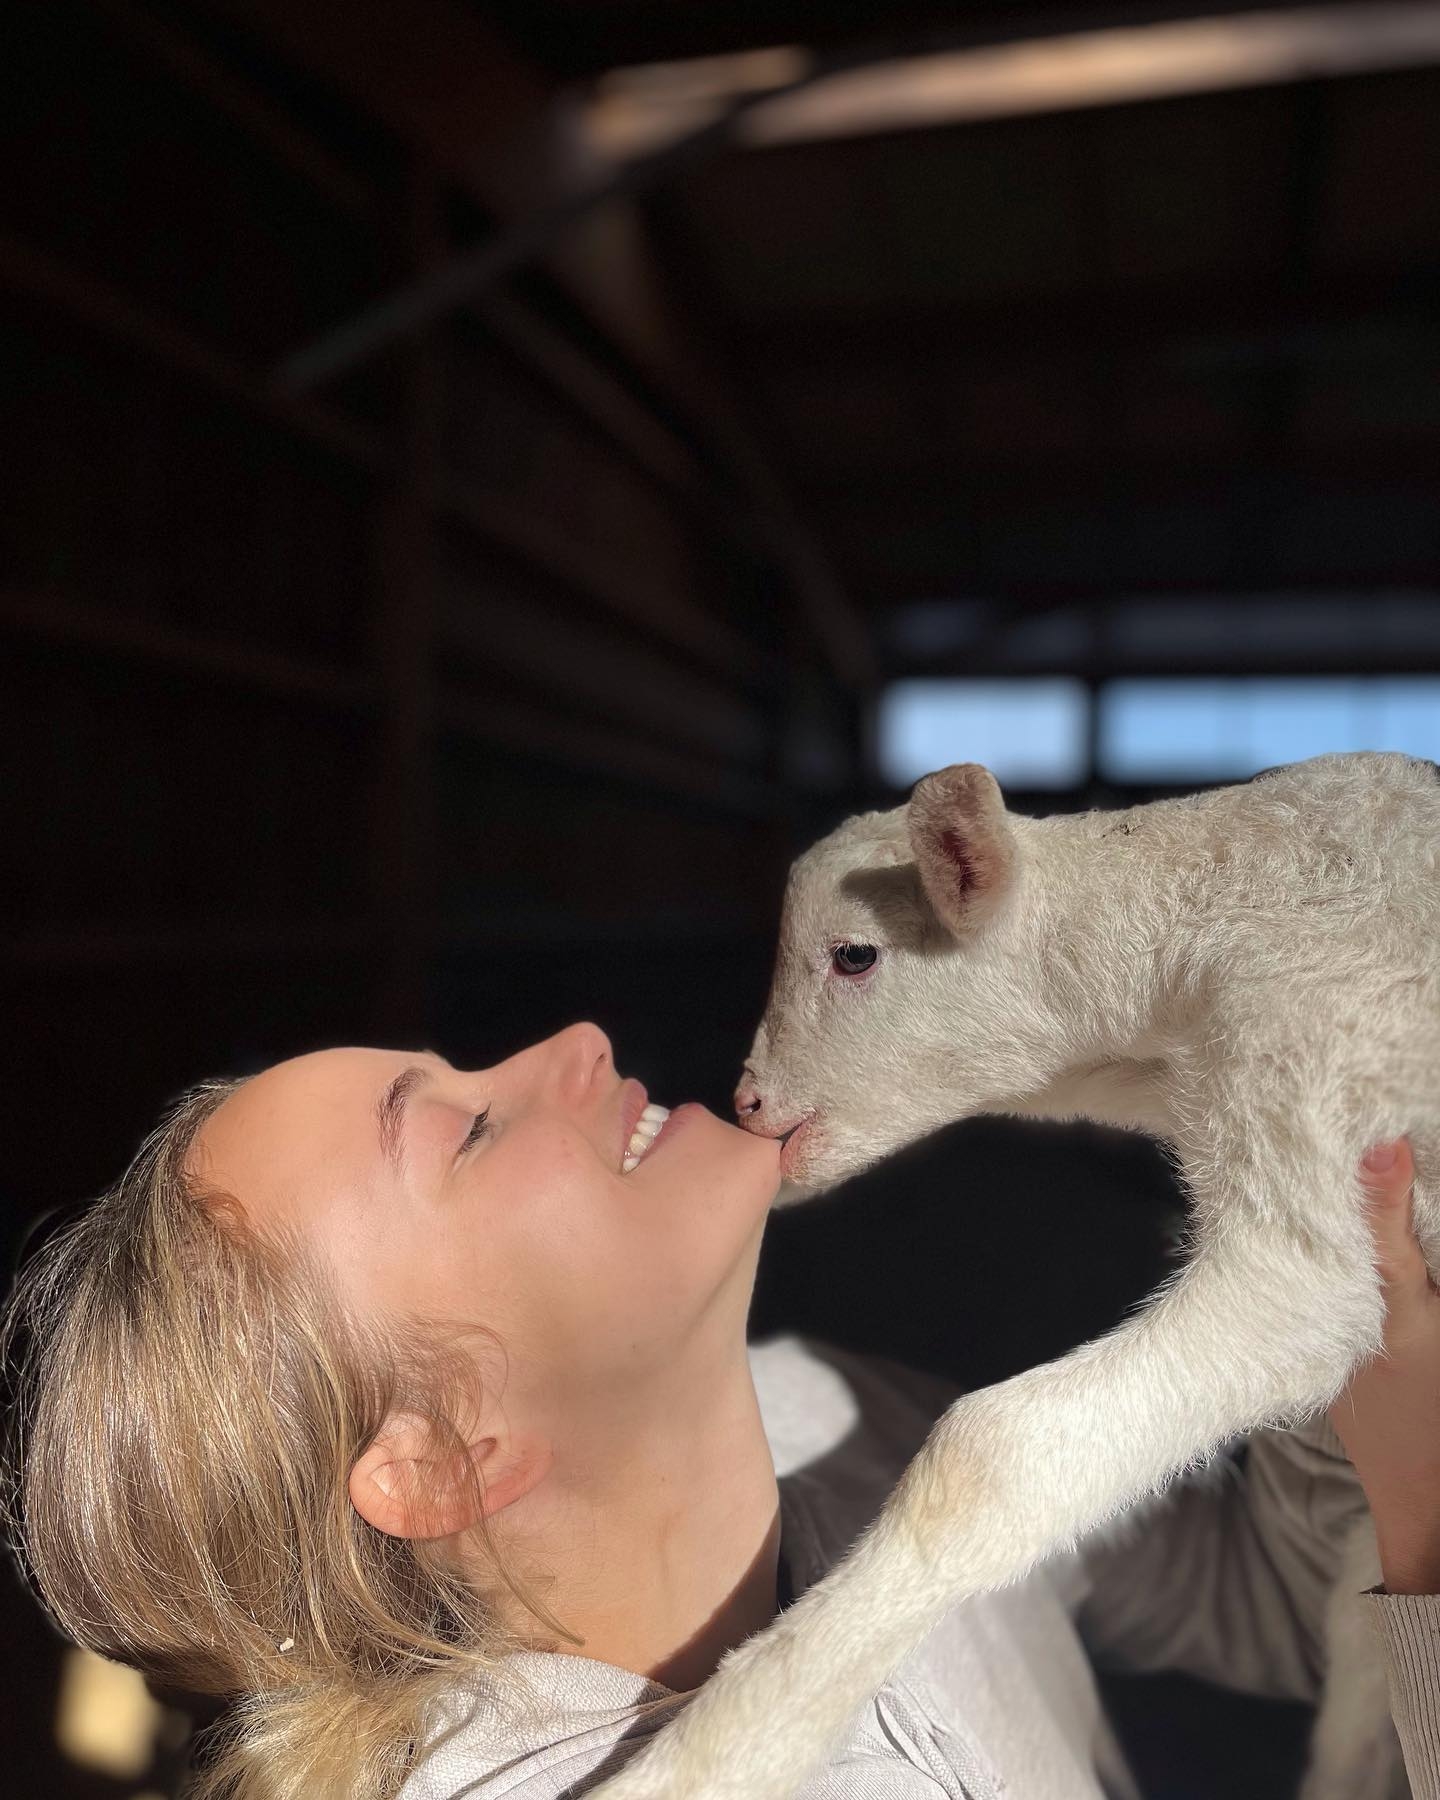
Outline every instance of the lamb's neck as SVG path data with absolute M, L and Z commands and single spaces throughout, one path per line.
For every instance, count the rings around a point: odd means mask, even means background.
M 1085 813 L 1025 822 L 1029 946 L 1045 1011 L 1062 1026 L 1067 1047 L 1066 1070 L 1155 1058 L 1167 1047 L 1164 949 L 1168 931 L 1166 893 L 1159 872 L 1126 828 L 1130 815 Z
M 1087 1120 L 1170 1139 L 1174 1132 L 1174 1118 L 1171 1101 L 1172 1069 L 1162 1056 L 1150 1059 L 1130 1058 L 1109 1059 L 1063 1071 L 1041 1089 L 1014 1100 L 1002 1110 L 1014 1116 L 1059 1121 Z

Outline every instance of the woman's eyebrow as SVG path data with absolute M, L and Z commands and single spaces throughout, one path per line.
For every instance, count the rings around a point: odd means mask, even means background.
M 430 1071 L 419 1065 L 411 1065 L 400 1072 L 382 1093 L 375 1109 L 375 1114 L 380 1143 L 386 1158 L 399 1175 L 401 1166 L 402 1135 L 406 1106 L 411 1095 L 431 1080 Z

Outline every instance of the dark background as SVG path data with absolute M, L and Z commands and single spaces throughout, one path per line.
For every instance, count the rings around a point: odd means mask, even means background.
M 5 408 L 0 637 L 5 1068 L 0 1214 L 7 1268 L 32 1222 L 112 1179 L 165 1099 L 187 1082 L 340 1040 L 433 1046 L 471 1067 L 588 1015 L 659 1098 L 726 1105 L 765 992 L 782 874 L 796 850 L 857 806 L 898 802 L 875 774 L 874 700 L 902 674 L 1439 671 L 1440 76 L 1425 66 L 756 149 L 718 141 L 567 222 L 546 218 L 573 192 L 564 97 L 610 67 L 789 43 L 843 56 L 877 46 L 977 45 L 1185 14 L 1185 6 L 475 0 L 11 0 L 0 28 L 0 360 Z M 1000 1377 L 1111 1324 L 1160 1272 L 1174 1191 L 1157 1151 L 1111 1133 L 981 1122 L 956 1129 L 833 1198 L 776 1218 L 756 1308 L 758 1329 L 803 1328 L 979 1382 Z M 1282 1794 L 1303 1717 L 1156 1681 L 1114 1687 L 1154 1796 Z M 0 1780 L 60 1800 L 116 1800 L 169 1788 L 169 1764 L 126 1784 L 63 1763 L 51 1747 L 59 1646 L 8 1573 L 1 1586 Z M 503 277 L 322 381 L 286 379 L 287 358 L 392 290 L 531 225 Z M 1129 802 L 1094 771 L 1073 793 L 1011 797 L 1023 809 Z M 965 608 L 923 649 L 907 608 L 952 597 Z

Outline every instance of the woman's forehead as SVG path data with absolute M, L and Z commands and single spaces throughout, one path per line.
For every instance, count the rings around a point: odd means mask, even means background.
M 364 1173 L 380 1154 L 373 1110 L 387 1082 L 410 1060 L 408 1053 L 359 1047 L 315 1051 L 271 1066 L 236 1089 L 204 1124 L 197 1138 L 193 1169 L 200 1182 L 233 1196 L 246 1212 L 258 1217 L 292 1210 L 295 1196 L 313 1191 L 308 1176 L 321 1169 L 350 1182 Z

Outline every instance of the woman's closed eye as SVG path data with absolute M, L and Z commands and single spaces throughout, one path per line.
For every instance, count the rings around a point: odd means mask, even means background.
M 472 1148 L 486 1132 L 490 1108 L 488 1107 L 475 1115 L 472 1125 L 457 1152 L 457 1156 L 462 1155 Z

